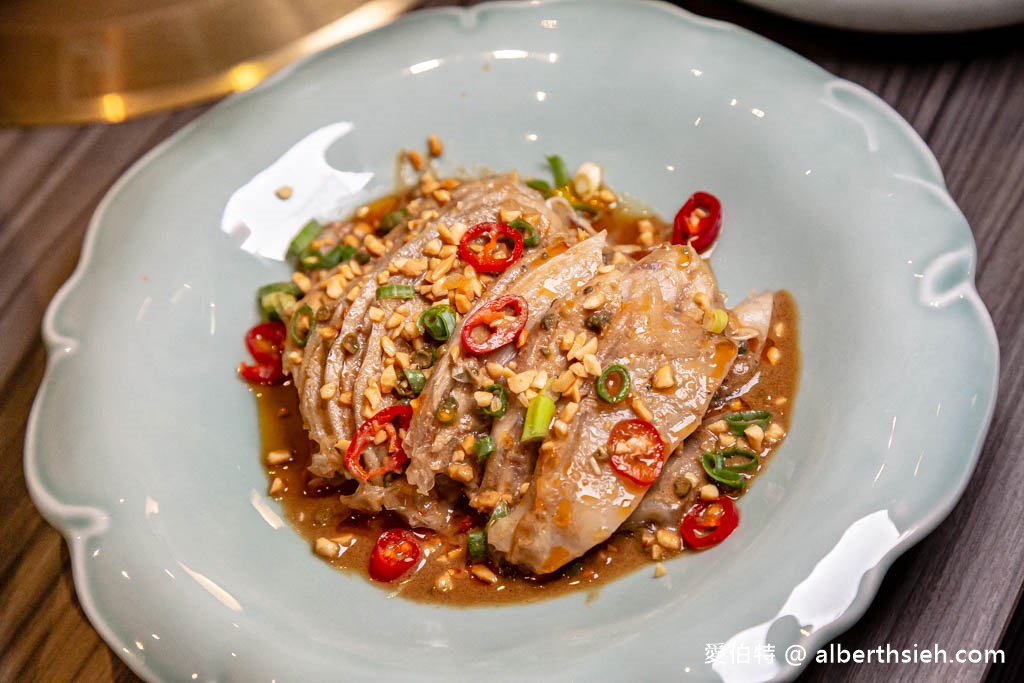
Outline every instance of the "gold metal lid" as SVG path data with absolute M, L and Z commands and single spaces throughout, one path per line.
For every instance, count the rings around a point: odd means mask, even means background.
M 0 0 L 0 124 L 12 125 L 104 121 L 117 122 L 133 116 L 206 100 L 250 88 L 285 64 L 383 24 L 418 3 L 414 0 Z

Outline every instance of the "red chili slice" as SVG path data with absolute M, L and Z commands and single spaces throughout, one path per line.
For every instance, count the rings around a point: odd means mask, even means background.
M 409 459 L 402 446 L 402 440 L 398 434 L 398 429 L 408 429 L 412 416 L 412 407 L 405 404 L 398 404 L 383 409 L 361 424 L 354 435 L 345 455 L 345 466 L 354 476 L 364 482 L 379 475 L 399 470 Z M 382 430 L 387 433 L 387 447 L 388 455 L 383 465 L 367 472 L 362 465 L 362 456 L 367 447 L 373 443 L 376 436 Z
M 704 549 L 718 544 L 731 534 L 737 527 L 739 522 L 739 514 L 733 502 L 730 498 L 723 496 L 712 502 L 698 502 L 685 515 L 681 523 L 680 533 L 686 544 L 695 549 Z
M 461 340 L 463 346 L 470 354 L 479 355 L 491 352 L 513 341 L 525 327 L 529 315 L 528 302 L 520 295 L 508 294 L 493 299 L 469 315 L 462 327 Z M 487 327 L 490 333 L 481 340 L 474 332 L 481 327 Z M 514 318 L 507 318 L 505 311 L 509 307 L 514 313 Z
M 279 360 L 277 364 L 269 363 L 259 363 L 255 365 L 250 365 L 243 363 L 239 363 L 238 372 L 241 377 L 249 383 L 258 384 L 278 384 L 284 381 L 285 377 Z
M 656 428 L 649 422 L 637 419 L 620 421 L 612 428 L 609 438 L 610 463 L 618 474 L 642 486 L 648 486 L 656 480 L 662 469 L 665 458 L 664 444 Z
M 502 272 L 519 260 L 522 254 L 524 246 L 523 237 L 521 233 L 503 222 L 482 222 L 473 226 L 466 231 L 459 243 L 459 255 L 461 259 L 473 266 L 476 271 L 484 273 Z M 488 240 L 482 244 L 482 250 L 478 252 L 470 248 L 473 241 L 482 237 Z M 511 246 L 505 245 L 508 249 L 507 254 L 499 257 L 498 250 L 501 242 L 511 242 Z
M 245 344 L 256 363 L 252 365 L 240 362 L 238 372 L 242 378 L 251 383 L 260 384 L 277 384 L 283 382 L 285 378 L 282 367 L 282 357 L 287 331 L 283 322 L 264 322 L 253 327 L 245 334 Z
M 387 583 L 402 576 L 418 562 L 421 555 L 421 549 L 417 539 L 409 530 L 395 528 L 385 531 L 380 535 L 371 553 L 368 569 L 370 577 L 375 581 Z
M 281 322 L 264 322 L 252 327 L 245 336 L 245 343 L 248 350 L 257 363 L 276 362 L 280 363 L 287 333 L 285 324 Z
M 719 235 L 722 223 L 722 211 L 720 201 L 712 194 L 705 192 L 695 192 L 686 202 L 675 216 L 672 243 L 677 244 L 685 244 L 688 240 L 698 253 L 704 253 L 715 241 Z

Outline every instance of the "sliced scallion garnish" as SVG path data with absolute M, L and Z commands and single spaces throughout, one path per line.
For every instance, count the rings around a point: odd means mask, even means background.
M 424 373 L 418 369 L 410 368 L 403 369 L 403 375 L 413 396 L 418 396 L 422 391 L 425 385 L 426 379 Z
M 487 538 L 485 530 L 479 529 L 475 529 L 468 532 L 467 539 L 467 547 L 469 556 L 471 560 L 476 561 L 484 560 L 487 556 Z
M 528 179 L 525 184 L 529 187 L 537 191 L 543 195 L 545 199 L 551 197 L 553 192 L 551 186 L 548 182 L 541 179 Z
M 262 319 L 266 321 L 282 321 L 286 319 L 286 310 L 295 304 L 298 298 L 302 296 L 301 290 L 291 282 L 278 282 L 265 285 L 259 288 L 257 292 L 257 299 L 260 307 Z
M 327 252 L 321 252 L 320 250 L 309 247 L 300 254 L 298 260 L 300 265 L 306 270 L 330 269 L 336 266 L 342 262 L 352 258 L 355 253 L 355 248 L 350 245 L 337 245 Z
M 489 456 L 495 451 L 495 444 L 491 436 L 487 435 L 478 439 L 474 443 L 473 448 L 476 455 L 478 463 L 482 463 L 486 461 Z
M 416 297 L 416 293 L 415 289 L 412 285 L 404 284 L 389 284 L 378 287 L 376 291 L 376 297 L 378 300 L 393 299 L 411 299 Z
M 625 399 L 629 392 L 631 385 L 629 370 L 620 364 L 611 364 L 603 370 L 595 383 L 596 392 L 601 399 L 608 403 L 617 403 Z
M 552 172 L 555 187 L 559 188 L 567 186 L 571 181 L 571 176 L 565 163 L 559 155 L 551 155 L 546 157 Z
M 728 323 L 728 314 L 724 309 L 714 308 L 704 314 L 703 327 L 709 332 L 716 334 L 722 333 L 725 329 Z
M 508 504 L 504 501 L 500 501 L 494 508 L 487 524 L 488 527 L 497 521 L 507 516 L 509 512 Z
M 536 228 L 530 223 L 523 219 L 515 219 L 508 225 L 523 235 L 523 245 L 528 248 L 537 246 L 540 241 Z
M 529 401 L 523 427 L 521 441 L 527 443 L 544 439 L 549 432 L 550 424 L 555 414 L 556 407 L 554 399 L 543 390 Z
M 772 417 L 772 413 L 765 410 L 751 410 L 749 411 L 740 411 L 727 414 L 722 417 L 729 427 L 731 432 L 737 436 L 743 436 L 746 429 L 751 426 L 755 425 L 764 429 Z
M 354 333 L 347 333 L 342 339 L 340 343 L 341 347 L 347 354 L 351 355 L 357 353 L 361 347 L 360 337 Z
M 612 316 L 611 311 L 603 310 L 591 314 L 584 319 L 584 324 L 587 328 L 600 333 L 610 321 Z
M 741 489 L 745 487 L 746 479 L 740 473 L 749 472 L 757 468 L 758 460 L 757 455 L 750 451 L 736 447 L 718 451 L 706 451 L 702 453 L 701 458 L 702 466 L 709 477 L 718 482 L 736 489 Z M 729 464 L 725 461 L 731 458 L 741 458 L 745 461 L 738 464 Z
M 493 418 L 499 418 L 503 416 L 507 410 L 509 398 L 507 390 L 503 385 L 497 384 L 492 384 L 483 390 L 494 396 L 498 403 L 497 407 L 494 400 L 488 405 L 480 409 L 486 415 Z
M 309 248 L 310 245 L 313 241 L 323 230 L 322 225 L 315 219 L 310 219 L 295 236 L 291 242 L 287 252 L 287 257 L 292 258 L 297 257 Z
M 398 226 L 408 215 L 408 211 L 404 208 L 394 210 L 387 213 L 380 219 L 378 226 L 378 232 L 386 233 Z
M 410 360 L 411 365 L 420 370 L 432 367 L 436 359 L 436 351 L 435 347 L 429 346 L 425 346 L 411 353 Z
M 290 335 L 293 341 L 298 345 L 304 347 L 307 343 L 312 332 L 314 317 L 312 309 L 309 305 L 303 305 L 292 316 L 290 327 Z M 301 334 L 302 330 L 302 326 L 305 326 L 304 334 Z
M 456 313 L 454 308 L 446 304 L 439 304 L 426 309 L 417 319 L 417 327 L 420 332 L 439 342 L 447 341 L 454 331 L 456 324 Z
M 580 213 L 586 214 L 591 221 L 598 221 L 603 217 L 603 213 L 600 208 L 586 203 L 574 203 L 572 205 L 573 209 Z
M 448 425 L 452 424 L 457 420 L 459 406 L 457 401 L 451 394 L 440 402 L 435 413 L 435 417 L 441 424 Z

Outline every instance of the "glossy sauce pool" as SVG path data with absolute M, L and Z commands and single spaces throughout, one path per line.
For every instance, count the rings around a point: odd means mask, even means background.
M 655 565 L 637 530 L 620 531 L 582 557 L 553 574 L 542 577 L 527 575 L 514 568 L 488 564 L 497 579 L 492 584 L 473 576 L 466 558 L 466 533 L 447 538 L 429 530 L 414 530 L 424 551 L 417 568 L 390 584 L 375 583 L 384 590 L 415 600 L 457 606 L 484 606 L 532 601 L 582 590 L 594 597 L 601 585 L 641 568 L 654 574 Z M 279 501 L 286 519 L 314 548 L 318 539 L 326 539 L 337 545 L 337 557 L 328 561 L 344 571 L 361 575 L 369 581 L 367 569 L 371 550 L 382 530 L 403 525 L 390 513 L 370 516 L 352 513 L 340 502 L 337 494 L 317 496 L 306 493 L 306 470 L 310 457 L 310 444 L 302 424 L 294 388 L 289 384 L 275 387 L 255 387 L 261 427 L 263 460 L 273 496 Z M 799 378 L 798 313 L 793 298 L 785 291 L 776 293 L 774 311 L 767 343 L 759 350 L 762 360 L 757 383 L 743 396 L 744 409 L 769 409 L 773 414 L 772 421 L 787 429 Z M 274 466 L 267 462 L 268 453 L 288 449 L 293 455 L 287 463 Z M 763 357 L 774 345 L 782 354 L 777 364 L 772 364 Z M 479 529 L 487 520 L 467 508 L 466 516 Z M 685 561 L 686 552 L 665 561 Z M 753 477 L 766 465 L 763 459 Z

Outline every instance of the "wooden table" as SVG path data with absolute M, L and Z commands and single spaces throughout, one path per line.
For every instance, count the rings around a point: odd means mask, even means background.
M 1007 664 L 990 668 L 982 664 L 810 666 L 804 677 L 809 680 L 1024 680 L 1020 611 L 1013 617 L 1024 582 L 1024 499 L 1018 492 L 1024 476 L 1024 285 L 1024 26 L 973 34 L 931 37 L 878 37 L 804 25 L 722 0 L 683 0 L 677 4 L 697 12 L 741 24 L 792 48 L 833 72 L 877 92 L 912 124 L 938 157 L 951 192 L 972 226 L 979 251 L 977 283 L 998 330 L 1002 363 L 999 404 L 977 469 L 963 498 L 946 521 L 893 565 L 868 613 L 837 641 L 848 649 L 935 643 L 946 650 L 1005 647 Z M 45 307 L 76 264 L 88 219 L 115 179 L 146 151 L 204 111 L 202 106 L 113 125 L 0 130 L 0 388 L 0 681 L 137 680 L 87 622 L 76 600 L 66 545 L 36 512 L 27 494 L 22 471 L 22 451 L 27 415 L 44 370 L 45 356 L 39 329 Z M 440 0 L 425 5 L 473 4 Z

